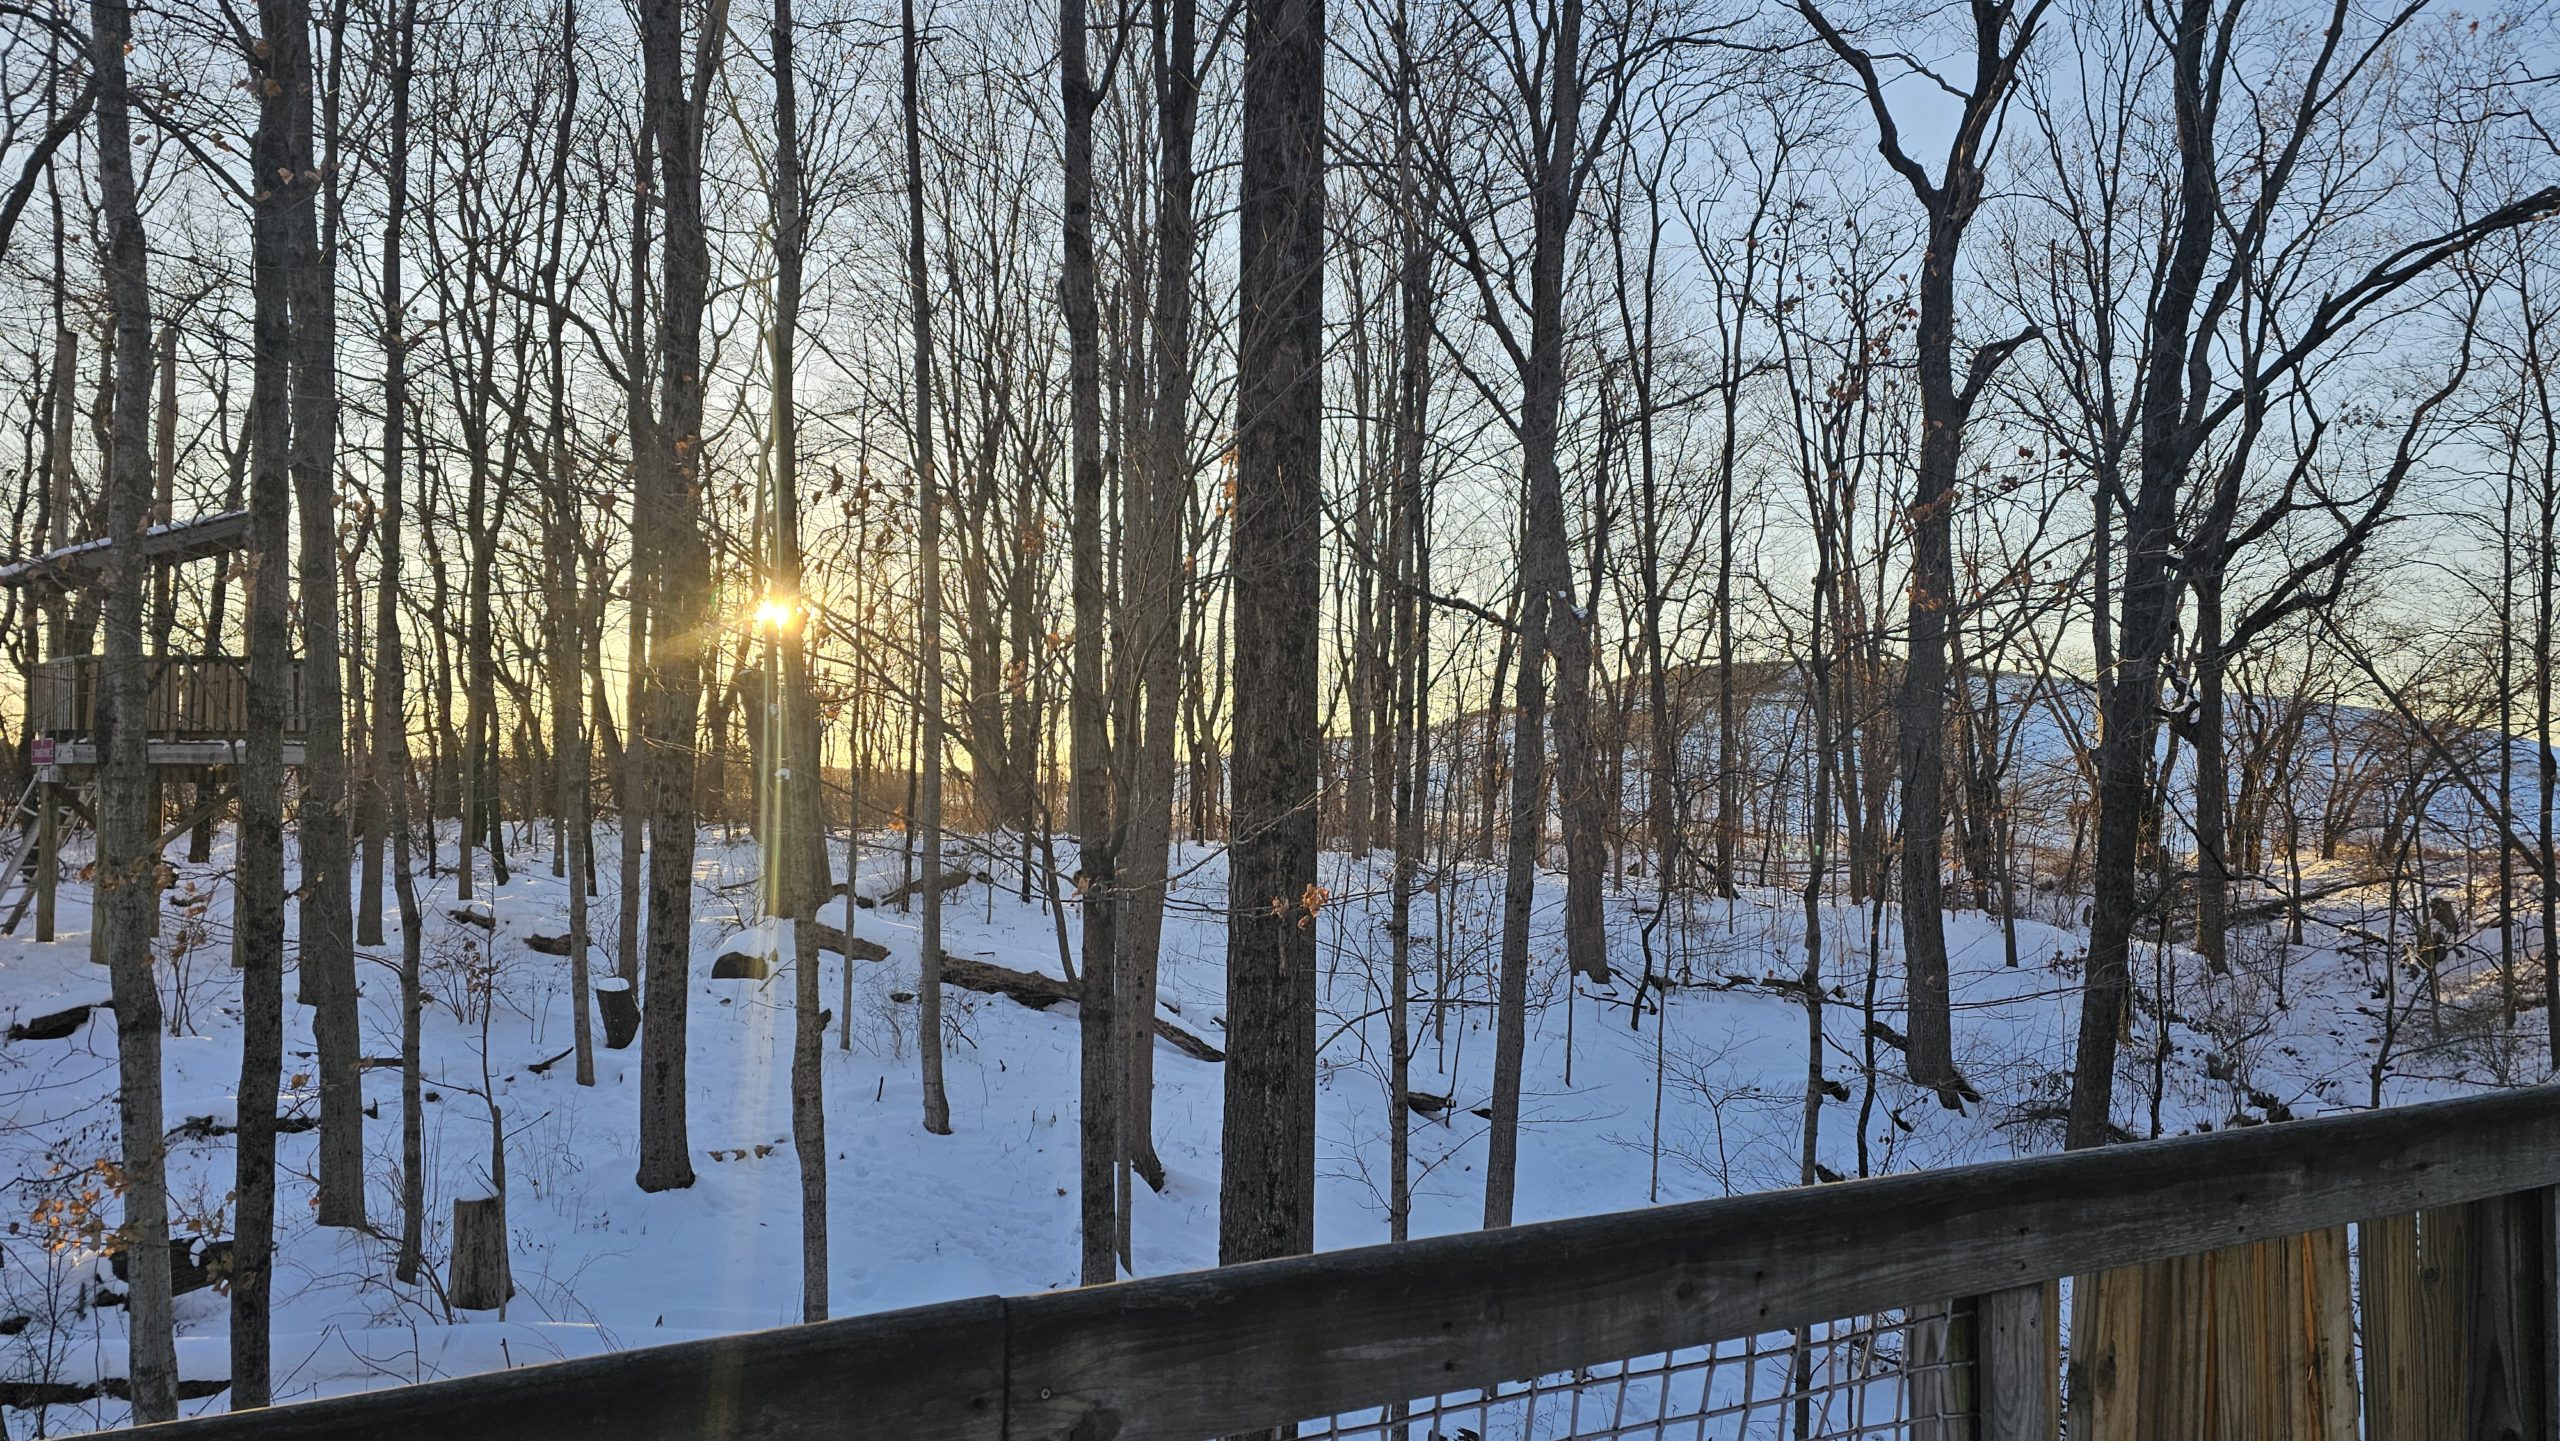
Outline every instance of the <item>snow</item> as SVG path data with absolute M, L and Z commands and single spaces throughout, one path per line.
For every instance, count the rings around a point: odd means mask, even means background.
M 799 1315 L 799 1198 L 788 1110 L 790 953 L 756 917 L 755 846 L 708 833 L 696 877 L 689 1085 L 694 1187 L 650 1196 L 635 1187 L 638 1050 L 598 1051 L 595 1088 L 578 1088 L 567 1063 L 531 1070 L 571 1045 L 567 963 L 525 943 L 564 930 L 565 891 L 535 847 L 505 887 L 480 886 L 491 930 L 458 922 L 450 875 L 425 887 L 427 1254 L 440 1265 L 452 1200 L 488 1189 L 481 1025 L 466 977 L 484 953 L 493 960 L 486 1063 L 506 1118 L 508 1210 L 518 1294 L 505 1311 L 447 1316 L 432 1290 L 392 1282 L 400 1127 L 397 1067 L 365 1072 L 371 1236 L 312 1223 L 317 1132 L 283 1134 L 274 1358 L 281 1401 L 794 1322 Z M 1639 874 L 1610 898 L 1615 986 L 1567 983 L 1558 876 L 1538 890 L 1517 1217 L 1533 1220 L 1795 1184 L 1805 1071 L 1803 1006 L 1762 981 L 1802 972 L 1802 901 L 1784 888 L 1699 903 L 1657 923 L 1651 941 L 1676 984 L 1633 1011 L 1651 881 Z M 951 1137 L 924 1132 L 912 1033 L 916 915 L 856 910 L 851 929 L 891 948 L 887 963 L 853 962 L 852 1048 L 825 1050 L 832 1310 L 837 1316 L 1077 1281 L 1075 1014 L 952 989 L 946 1003 Z M 2015 969 L 1996 918 L 1949 917 L 1959 1068 L 1984 1099 L 1955 1111 L 1898 1081 L 1899 1054 L 1878 1042 L 1872 1098 L 1862 1000 L 1872 935 L 1880 942 L 1875 1015 L 1901 1026 L 1894 912 L 1839 903 L 1825 910 L 1825 1074 L 1849 1094 L 1822 1106 L 1820 1165 L 1839 1176 L 1869 1172 L 1952 1165 L 2054 1146 L 2076 1023 L 2080 936 L 2047 921 L 2020 920 Z M 2370 957 L 2336 948 L 2346 932 L 2320 924 L 2285 959 L 2286 1008 L 2275 1007 L 2273 936 L 2251 937 L 2232 978 L 2209 982 L 2187 957 L 2163 1054 L 2155 1015 L 2136 1017 L 2118 1089 L 2118 1122 L 2147 1135 L 2155 1064 L 2164 1132 L 2369 1104 L 2383 1016 Z M 123 1372 L 123 1313 L 92 1240 L 39 1225 L 37 1205 L 96 1185 L 95 1161 L 113 1154 L 113 1018 L 97 1012 L 68 1039 L 0 1045 L 1 1316 L 30 1319 L 0 1341 L 0 1380 L 88 1383 Z M 1325 857 L 1317 1243 L 1326 1249 L 1387 1240 L 1386 1159 L 1386 858 Z M 1499 874 L 1461 866 L 1415 905 L 1417 989 L 1446 962 L 1456 1004 L 1415 1007 L 1414 1088 L 1456 1103 L 1413 1124 L 1415 1235 L 1477 1225 L 1492 1051 L 1490 975 L 1499 931 Z M 232 1121 L 239 1059 L 238 978 L 228 965 L 228 854 L 185 866 L 162 935 L 167 1124 L 207 1118 L 171 1144 L 171 1206 L 179 1234 L 228 1235 Z M 1158 1042 L 1156 1119 L 1166 1190 L 1138 1192 L 1132 1224 L 1136 1270 L 1153 1274 L 1214 1264 L 1222 1071 Z M 2377 1088 L 2386 1103 L 2544 1077 L 2539 1011 L 2510 1033 L 2477 1022 L 2495 986 L 2477 957 L 2448 980 L 2440 1026 L 2403 976 L 2389 1017 L 2398 1053 Z M 1166 1017 L 1221 1043 L 1223 862 L 1212 847 L 1177 856 L 1161 983 Z M 0 1023 L 105 999 L 106 976 L 88 961 L 86 885 L 63 885 L 59 940 L 0 939 Z M 1057 975 L 1056 929 L 1040 905 L 1017 900 L 1010 857 L 977 861 L 996 878 L 949 894 L 948 951 Z M 210 1382 L 228 1375 L 227 1300 L 206 1288 L 177 1301 L 182 1374 Z M 364 1055 L 397 1056 L 397 932 L 360 959 Z M 285 1115 L 316 1112 L 310 1015 L 288 988 Z M 10 1435 L 118 1424 L 122 1403 L 95 1400 L 0 1412 Z M 778 960 L 764 981 L 712 981 L 710 961 L 742 937 Z M 615 842 L 601 839 L 598 970 L 610 969 Z M 865 862 L 865 890 L 895 882 L 897 837 L 877 836 Z M 2379 897 L 2348 891 L 2325 905 L 2339 924 Z M 827 954 L 821 994 L 840 1006 L 843 960 Z

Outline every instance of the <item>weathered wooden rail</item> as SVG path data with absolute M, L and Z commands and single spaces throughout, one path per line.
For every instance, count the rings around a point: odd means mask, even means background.
M 1458 1437 L 1457 1413 L 1484 1437 L 1763 1435 L 2052 1438 L 2067 1403 L 2072 1438 L 2548 1438 L 2555 1433 L 2555 1186 L 2560 1186 L 2560 1089 L 2546 1087 L 2412 1107 L 1512 1228 L 1040 1295 L 976 1300 L 610 1355 L 164 1426 L 140 1434 L 169 1441 L 514 1438 L 880 1438 L 884 1441 L 1188 1441 L 1308 1421 L 1324 1437 Z M 1712 1343 L 1778 1335 L 1779 1349 L 1743 1353 L 1798 1378 L 1798 1394 L 1727 1425 Z M 1812 1421 L 1807 1350 L 1815 1336 L 1851 1335 L 1868 1369 L 1824 1397 L 1873 1400 L 1881 1419 Z
M 150 674 L 145 725 L 153 737 L 190 738 L 237 738 L 248 732 L 247 661 L 236 657 L 171 656 L 146 659 Z M 99 656 L 68 656 L 39 662 L 28 671 L 27 732 L 69 738 L 86 738 L 96 731 L 105 662 Z M 285 733 L 299 736 L 304 729 L 301 661 L 288 661 Z

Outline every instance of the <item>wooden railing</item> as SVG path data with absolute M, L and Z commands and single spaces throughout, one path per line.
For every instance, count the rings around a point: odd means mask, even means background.
M 229 739 L 244 736 L 248 729 L 246 660 L 236 657 L 163 657 L 144 661 L 151 673 L 146 728 L 153 737 L 172 739 Z M 27 733 L 67 739 L 86 738 L 95 732 L 104 661 L 100 656 L 63 657 L 40 662 L 29 671 Z M 305 731 L 301 661 L 289 661 L 285 734 L 297 737 Z
M 2555 1414 L 2553 1188 L 2560 1183 L 2560 1089 L 2549 1088 L 1540 1224 L 1040 1295 L 975 1300 L 609 1355 L 170 1425 L 143 1434 L 175 1441 L 365 1437 L 386 1441 L 851 1437 L 901 1441 L 1027 1441 L 1038 1438 L 1188 1441 L 1299 1423 L 1321 1437 L 1534 1436 L 1770 1435 L 2054 1438 L 2064 1404 L 2073 1441 L 2126 1437 L 2338 1438 L 2377 1437 L 2549 1438 Z M 1790 1422 L 1705 1423 L 1763 1373 L 1793 1379 Z M 1891 1410 L 1845 1430 L 1811 1417 L 1815 1390 Z M 1813 1346 L 1863 1347 L 1852 1381 L 1817 1387 Z M 1518 1404 L 1533 1408 L 1527 1424 L 1449 1421 Z

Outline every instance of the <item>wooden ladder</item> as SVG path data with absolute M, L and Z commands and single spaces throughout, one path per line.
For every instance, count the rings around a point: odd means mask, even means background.
M 5 907 L 5 920 L 0 920 L 0 936 L 11 934 L 22 920 L 36 890 L 29 866 L 39 830 L 41 782 L 31 780 L 23 791 L 7 823 L 4 836 L 0 836 L 0 874 L 0 907 Z

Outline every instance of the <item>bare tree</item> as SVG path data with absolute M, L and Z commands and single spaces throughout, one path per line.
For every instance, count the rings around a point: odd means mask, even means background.
M 1093 238 L 1093 121 L 1102 91 L 1090 73 L 1085 0 L 1060 0 L 1058 35 L 1063 129 L 1063 258 L 1060 294 L 1069 350 L 1070 533 L 1074 635 L 1069 702 L 1072 763 L 1071 818 L 1078 839 L 1078 887 L 1082 910 L 1082 975 L 1079 983 L 1080 1077 L 1080 1221 L 1083 1280 L 1089 1285 L 1116 1279 L 1119 1086 L 1126 1052 L 1120 1043 L 1115 878 L 1115 804 L 1110 793 L 1103 666 L 1110 605 L 1104 581 L 1100 348 Z
M 1907 152 L 1875 53 L 1853 43 L 1812 0 L 1797 0 L 1797 8 L 1831 51 L 1852 71 L 1876 123 L 1878 152 L 1908 184 L 1928 219 L 1920 266 L 1915 347 L 1922 418 L 1912 499 L 1907 508 L 1913 539 L 1906 662 L 1898 713 L 1899 763 L 1902 785 L 1901 918 L 1908 992 L 1909 1064 L 1911 1078 L 1955 1104 L 1947 953 L 1944 933 L 1943 860 L 1947 645 L 1956 603 L 1952 533 L 1965 426 L 1976 401 L 1998 366 L 2031 336 L 2021 334 L 1977 349 L 1960 385 L 1955 368 L 1958 259 L 1964 236 L 1983 200 L 1985 169 L 1996 147 L 2003 117 L 2049 0 L 1968 0 L 1971 74 L 1937 178 Z
M 305 741 L 296 829 L 302 881 L 297 963 L 306 999 L 312 1005 L 322 1118 L 317 1216 L 322 1225 L 361 1227 L 365 1220 L 363 1124 L 350 868 L 350 826 L 338 574 L 335 242 L 338 228 L 335 193 L 337 58 L 342 52 L 339 9 L 330 10 L 331 76 L 320 88 L 326 104 L 328 152 L 315 153 L 310 97 L 304 97 L 291 141 L 297 172 L 317 177 L 314 203 L 290 208 L 294 336 L 291 469 L 299 527 L 298 606 L 304 645 L 302 686 Z
M 2273 311 L 2254 292 L 2259 270 L 2329 117 L 2356 97 L 2415 13 L 2399 11 L 2368 33 L 2357 29 L 2340 3 L 2307 63 L 2274 79 L 2289 99 L 2271 111 L 2287 120 L 2243 157 L 2250 179 L 2226 200 L 2221 106 L 2253 60 L 2239 36 L 2246 0 L 2183 0 L 2163 34 L 2176 141 L 2157 280 L 2149 295 L 2140 382 L 2127 404 L 2140 423 L 2134 493 L 2114 497 L 2122 520 L 2125 564 L 2114 617 L 2115 663 L 2101 701 L 2090 943 L 2066 1140 L 2075 1148 L 2104 1144 L 2110 1134 L 2114 1073 L 2130 979 L 2128 945 L 2146 903 L 2136 887 L 2164 670 L 2189 574 L 2173 562 L 2194 540 L 2181 532 L 2183 512 L 2200 498 L 2205 502 L 2204 543 L 2216 567 L 2298 509 L 2337 517 L 2337 533 L 2292 564 L 2248 616 L 2228 619 L 2214 645 L 2228 651 L 2295 610 L 2325 605 L 2391 506 L 2398 480 L 2388 476 L 2354 504 L 2308 491 L 2309 466 L 2296 462 L 2277 497 L 2244 521 L 2237 516 L 2250 455 L 2278 392 L 2379 307 L 2439 266 L 2487 240 L 2560 211 L 2560 186 L 2509 199 L 2460 225 L 2399 244 L 2306 302 L 2301 315 L 2278 333 L 2257 319 Z M 2218 460 L 2204 460 L 2207 446 L 2236 418 L 2243 433 Z M 2233 324 L 2248 324 L 2229 373 L 2220 374 Z M 2200 467 L 2213 483 L 2201 498 L 2194 491 Z
M 125 0 L 92 0 L 90 42 L 97 118 L 99 199 L 107 227 L 104 279 L 113 320 L 115 383 L 104 489 L 109 547 L 103 585 L 104 630 L 103 725 L 106 738 L 97 787 L 98 853 L 96 896 L 98 949 L 109 965 L 118 1046 L 118 1116 L 124 1177 L 122 1242 L 127 1262 L 128 1374 L 135 1422 L 175 1420 L 178 1376 L 172 1327 L 168 1197 L 163 1133 L 160 1030 L 162 1015 L 151 937 L 159 895 L 147 748 L 149 678 L 143 648 L 141 536 L 150 521 L 152 492 L 146 422 L 152 376 L 148 258 L 133 167 L 132 104 L 127 60 L 131 14 Z
M 1315 1155 L 1316 927 L 1324 898 L 1315 886 L 1321 752 L 1317 722 L 1320 559 L 1324 197 L 1324 17 L 1321 0 L 1246 0 L 1243 56 L 1243 130 L 1238 218 L 1241 313 L 1238 332 L 1235 502 L 1232 547 L 1236 716 L 1234 729 L 1227 956 L 1229 1054 L 1221 1145 L 1220 1261 L 1232 1263 L 1307 1252 L 1313 1245 Z
M 803 1321 L 824 1321 L 829 1311 L 829 1241 L 823 1071 L 824 1024 L 815 913 L 825 893 L 820 758 L 808 657 L 808 610 L 804 604 L 796 360 L 807 238 L 792 0 L 775 0 L 771 22 L 775 136 L 772 195 L 775 274 L 770 344 L 774 587 L 785 610 L 768 618 L 782 636 L 778 833 L 767 838 L 768 883 L 776 888 L 791 938 L 794 991 L 794 1037 L 790 1083 L 792 1135 L 800 1176 Z M 939 974 L 929 957 L 924 978 L 927 1024 L 938 1025 L 938 1009 L 931 1005 Z M 910 77 L 913 51 L 913 0 L 907 0 L 905 33 Z M 938 1068 L 928 1065 L 928 1098 L 938 1090 Z M 859 876 L 847 875 L 848 897 Z
M 295 265 L 299 258 L 292 212 L 316 206 L 321 182 L 308 166 L 311 89 L 310 14 L 306 0 L 261 0 L 259 38 L 251 62 L 261 105 L 250 160 L 258 185 L 252 217 L 255 297 L 253 352 L 247 708 L 248 729 L 239 776 L 240 805 L 235 932 L 243 975 L 243 1046 L 236 1140 L 235 1222 L 231 1293 L 232 1407 L 240 1411 L 270 1404 L 271 1296 L 276 1184 L 275 1124 L 282 1063 L 283 869 L 283 735 L 287 727 L 290 464 Z
M 641 562 L 649 567 L 652 622 L 644 685 L 650 788 L 639 1183 L 648 1192 L 687 1187 L 693 1182 L 687 1125 L 686 1038 L 690 979 L 693 864 L 697 835 L 695 755 L 712 609 L 712 563 L 704 527 L 702 326 L 709 273 L 708 239 L 702 201 L 701 142 L 706 93 L 722 54 L 721 26 L 707 23 L 696 36 L 688 75 L 682 0 L 645 0 L 639 11 L 644 77 L 644 123 L 658 162 L 658 198 L 664 214 L 656 345 L 657 409 L 638 463 L 648 473 L 641 490 L 651 507 L 650 544 Z
M 942 640 L 942 509 L 933 456 L 933 343 L 925 255 L 919 77 L 919 43 L 913 0 L 901 0 L 901 61 L 908 227 L 907 256 L 913 354 L 915 425 L 914 466 L 919 508 L 918 545 L 920 716 L 922 753 L 920 815 L 926 871 L 919 941 L 918 1040 L 925 1128 L 934 1135 L 951 1133 L 950 1109 L 944 1085 L 942 1039 L 942 917 L 943 785 L 946 772 Z

